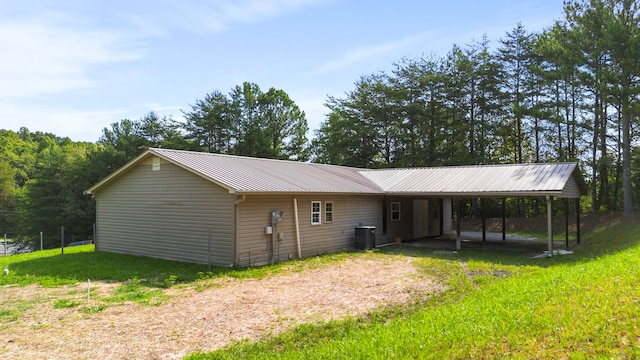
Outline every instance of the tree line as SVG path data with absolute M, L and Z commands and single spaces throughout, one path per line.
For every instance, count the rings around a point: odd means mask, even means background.
M 486 37 L 465 46 L 454 45 L 445 56 L 427 55 L 417 58 L 404 58 L 395 63 L 391 71 L 361 76 L 352 89 L 340 97 L 328 96 L 326 103 L 329 112 L 310 142 L 306 137 L 308 126 L 305 114 L 285 92 L 274 88 L 262 92 L 257 84 L 247 82 L 233 88 L 227 93 L 216 90 L 197 100 L 182 112 L 183 120 L 179 121 L 150 112 L 137 120 L 123 119 L 104 128 L 98 142 L 77 142 L 42 132 L 0 130 L 0 231 L 27 240 L 36 239 L 41 231 L 45 234 L 45 246 L 59 245 L 60 226 L 64 226 L 69 241 L 90 237 L 95 216 L 95 203 L 82 192 L 151 146 L 158 147 L 371 168 L 563 161 L 580 161 L 591 189 L 591 195 L 584 205 L 594 211 L 633 211 L 633 204 L 640 199 L 631 189 L 640 187 L 640 150 L 637 146 L 639 118 L 640 43 L 638 2 L 627 0 L 566 1 L 563 18 L 541 33 L 528 32 L 520 23 L 506 33 L 494 50 Z M 511 214 L 522 214 L 520 204 L 516 204 Z
M 329 97 L 326 104 L 331 112 L 315 133 L 313 145 L 317 161 L 359 167 L 427 166 L 562 161 L 580 161 L 591 186 L 589 205 L 593 211 L 613 211 L 622 209 L 630 215 L 639 196 L 632 193 L 633 185 L 640 185 L 638 138 L 640 77 L 640 2 L 628 0 L 565 1 L 563 18 L 541 33 L 528 32 L 520 23 L 502 37 L 492 50 L 486 37 L 465 46 L 455 46 L 444 56 L 428 55 L 413 59 L 403 59 L 394 64 L 391 71 L 362 76 L 355 84 L 355 88 L 341 97 Z
M 95 217 L 95 203 L 84 191 L 147 149 L 157 147 L 301 161 L 307 161 L 310 157 L 309 141 L 306 137 L 308 127 L 305 115 L 284 91 L 272 88 L 264 92 L 254 83 L 244 83 L 233 88 L 228 95 L 215 91 L 196 101 L 184 114 L 185 121 L 179 121 L 150 112 L 137 120 L 123 119 L 104 128 L 100 139 L 95 143 L 74 141 L 48 133 L 32 132 L 23 127 L 18 132 L 0 129 L 0 231 L 21 242 L 34 242 L 43 233 L 44 247 L 59 246 L 63 225 L 66 242 L 91 239 Z

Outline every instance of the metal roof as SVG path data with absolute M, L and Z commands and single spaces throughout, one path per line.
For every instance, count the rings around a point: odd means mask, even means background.
M 266 159 L 198 152 L 151 148 L 141 155 L 86 191 L 86 193 L 93 193 L 106 183 L 135 164 L 153 155 L 157 156 L 186 170 L 202 177 L 226 189 L 231 193 L 241 194 L 246 193 L 337 193 L 360 194 L 383 194 L 382 190 L 375 183 L 359 174 L 356 169 L 346 167 L 290 161 Z
M 220 186 L 235 194 L 306 193 L 383 194 L 437 196 L 539 196 L 560 194 L 572 175 L 576 177 L 580 190 L 586 192 L 586 186 L 576 164 L 539 164 L 425 168 L 371 170 L 319 164 L 175 150 L 151 148 L 113 173 L 89 189 L 85 193 L 94 194 L 103 186 L 127 171 L 133 166 L 152 156 L 159 157 Z
M 561 195 L 572 176 L 581 194 L 587 194 L 587 187 L 576 163 L 538 163 L 534 164 L 521 164 L 461 166 L 426 168 L 390 169 L 376 170 L 360 170 L 361 174 L 379 185 L 386 193 L 397 194 L 413 194 L 447 196 L 530 196 Z
M 207 153 L 160 149 L 150 149 L 150 152 L 158 156 L 203 176 L 235 193 L 340 193 L 378 194 L 382 191 L 375 183 L 359 175 L 354 168 L 290 161 L 246 157 Z

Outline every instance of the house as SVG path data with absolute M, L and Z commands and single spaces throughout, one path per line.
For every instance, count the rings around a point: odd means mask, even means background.
M 586 186 L 576 164 L 540 164 L 370 170 L 328 165 L 163 149 L 149 149 L 87 190 L 96 199 L 96 250 L 139 255 L 224 266 L 252 266 L 354 248 L 355 227 L 362 225 L 375 226 L 375 241 L 377 245 L 397 241 L 452 233 L 453 200 L 461 198 L 529 196 L 577 198 L 586 193 Z

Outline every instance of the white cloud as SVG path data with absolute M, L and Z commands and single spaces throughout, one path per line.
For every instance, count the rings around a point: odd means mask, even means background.
M 409 47 L 417 43 L 436 36 L 436 32 L 423 32 L 385 43 L 371 46 L 361 46 L 347 52 L 338 58 L 327 62 L 316 67 L 315 72 L 320 74 L 327 73 L 342 69 L 363 61 L 365 61 L 378 56 L 396 51 L 400 49 Z
M 142 104 L 140 107 L 144 109 L 148 109 L 147 113 L 148 112 L 152 111 L 158 113 L 168 113 L 168 114 L 172 112 L 179 113 L 182 108 L 182 107 L 174 105 L 163 105 L 156 103 L 148 103 L 146 104 Z
M 227 1 L 220 0 L 203 3 L 198 1 L 183 1 L 175 3 L 170 9 L 171 11 L 160 17 L 166 17 L 173 20 L 168 23 L 184 27 L 191 31 L 199 33 L 206 32 L 220 32 L 228 30 L 233 24 L 244 24 L 257 23 L 261 21 L 297 11 L 308 5 L 326 2 L 328 0 L 245 0 Z
M 141 57 L 138 53 L 126 48 L 127 39 L 123 33 L 117 31 L 89 29 L 70 17 L 61 13 L 47 13 L 47 14 L 28 19 L 0 19 L 0 34 L 3 50 L 0 60 L 0 81 L 3 85 L 0 89 L 0 98 L 31 98 L 43 95 L 63 92 L 96 86 L 95 80 L 89 75 L 92 66 L 100 64 L 132 60 Z

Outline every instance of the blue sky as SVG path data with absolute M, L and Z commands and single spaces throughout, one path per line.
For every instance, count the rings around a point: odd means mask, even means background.
M 394 63 L 404 57 L 413 58 L 432 53 L 444 56 L 454 44 L 464 45 L 487 35 L 494 49 L 500 38 L 520 21 L 528 31 L 540 31 L 562 17 L 562 0 L 426 1 L 260 0 L 155 0 L 97 1 L 75 0 L 2 0 L 0 14 L 0 128 L 17 130 L 21 127 L 67 136 L 76 141 L 98 141 L 103 128 L 124 118 L 138 119 L 151 111 L 181 120 L 182 111 L 215 89 L 227 94 L 231 88 L 246 81 L 256 83 L 265 92 L 271 87 L 284 90 L 306 114 L 311 136 L 325 118 L 327 110 L 323 105 L 328 95 L 342 97 L 362 75 L 391 70 Z

